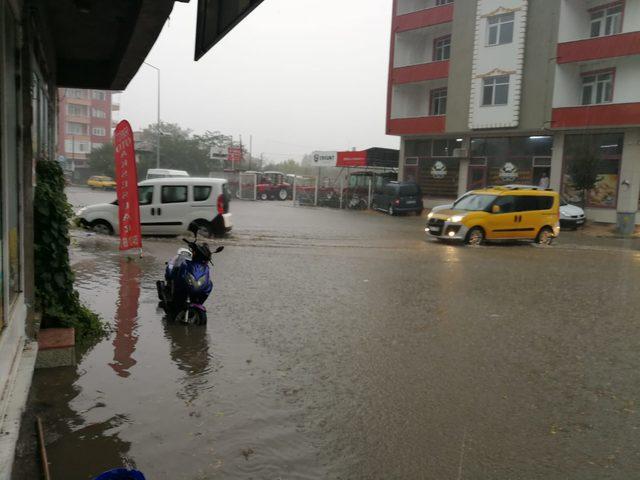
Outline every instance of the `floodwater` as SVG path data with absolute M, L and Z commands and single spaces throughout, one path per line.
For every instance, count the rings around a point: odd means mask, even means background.
M 536 479 L 623 479 L 635 477 L 640 467 L 638 403 L 640 399 L 640 257 L 635 243 L 593 242 L 571 233 L 555 248 L 517 245 L 466 248 L 424 240 L 423 219 L 412 217 L 393 218 L 377 213 L 294 208 L 287 202 L 235 203 L 231 205 L 236 227 L 217 258 L 207 327 L 188 328 L 168 323 L 156 307 L 155 280 L 161 277 L 166 259 L 181 245 L 177 238 L 147 239 L 144 258 L 128 258 L 116 252 L 117 240 L 76 232 L 71 251 L 81 297 L 113 327 L 109 337 L 82 354 L 77 367 L 38 371 L 34 377 L 30 410 L 43 416 L 53 479 L 89 479 L 104 470 L 123 465 L 137 466 L 150 479 L 318 479 Z M 24 439 L 14 478 L 30 478 L 35 465 Z

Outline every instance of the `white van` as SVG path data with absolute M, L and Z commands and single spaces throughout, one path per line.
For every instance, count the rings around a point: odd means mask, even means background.
M 143 235 L 178 235 L 186 231 L 191 222 L 195 222 L 211 234 L 220 235 L 230 231 L 232 227 L 232 217 L 229 211 L 229 193 L 227 179 L 189 177 L 187 178 L 167 178 L 141 181 L 138 185 L 141 229 Z M 111 203 L 91 205 L 79 210 L 77 214 L 77 220 L 80 225 L 102 234 L 119 234 L 118 208 L 117 200 Z
M 147 180 L 159 178 L 164 178 L 185 177 L 189 177 L 188 172 L 182 170 L 160 169 L 148 169 L 146 177 Z

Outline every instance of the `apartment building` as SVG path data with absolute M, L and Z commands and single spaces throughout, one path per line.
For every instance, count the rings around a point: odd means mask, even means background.
M 394 0 L 388 89 L 387 134 L 401 136 L 401 176 L 417 180 L 430 197 L 453 197 L 473 188 L 514 183 L 543 185 L 548 181 L 568 201 L 579 202 L 581 193 L 573 190 L 569 173 L 570 164 L 587 149 L 599 157 L 599 181 L 586 200 L 588 218 L 627 226 L 640 221 L 636 216 L 640 199 L 640 0 Z
M 58 93 L 59 102 L 58 119 L 58 155 L 65 158 L 67 167 L 72 173 L 74 181 L 83 182 L 88 176 L 87 156 L 94 149 L 111 142 L 112 122 L 112 112 L 120 107 L 112 101 L 112 92 L 104 90 L 90 90 L 75 88 L 59 88 Z

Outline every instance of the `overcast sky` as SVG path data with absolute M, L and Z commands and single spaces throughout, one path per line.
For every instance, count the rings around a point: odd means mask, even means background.
M 345 150 L 354 147 L 362 149 L 376 146 L 398 148 L 399 139 L 385 135 L 386 96 L 392 0 L 267 0 L 198 62 L 193 62 L 197 1 L 191 0 L 188 4 L 176 3 L 170 18 L 147 60 L 161 69 L 161 115 L 163 121 L 178 123 L 195 131 L 216 130 L 242 138 L 248 146 L 249 135 L 253 135 L 253 154 L 277 161 L 293 158 L 314 150 Z M 144 65 L 119 99 L 121 104 L 120 119 L 128 119 L 135 130 L 156 121 L 156 71 Z

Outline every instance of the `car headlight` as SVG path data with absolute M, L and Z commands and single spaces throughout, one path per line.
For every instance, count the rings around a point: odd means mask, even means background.
M 461 222 L 464 218 L 464 215 L 457 215 L 450 217 L 449 221 L 453 223 L 457 223 Z
M 428 219 L 431 219 L 433 217 L 433 213 L 431 211 L 427 216 Z
M 86 211 L 86 207 L 84 208 L 82 208 L 78 210 L 76 216 L 82 216 Z

